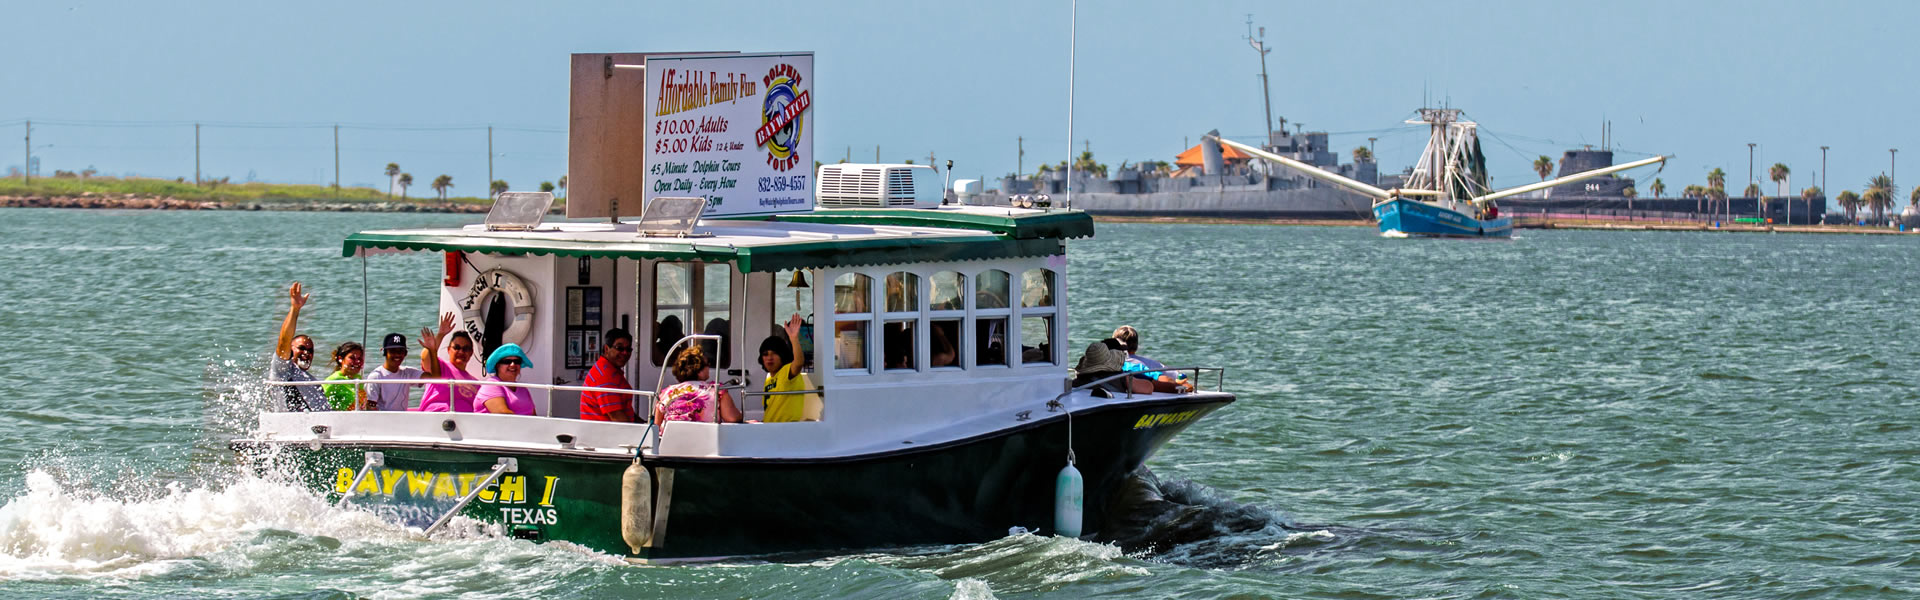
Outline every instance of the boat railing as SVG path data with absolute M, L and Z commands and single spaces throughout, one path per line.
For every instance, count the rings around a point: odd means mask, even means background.
M 652 398 L 656 393 L 652 391 L 568 385 L 465 379 L 410 379 L 388 378 L 386 379 L 366 379 L 295 381 L 265 380 L 266 385 L 278 387 L 305 387 L 333 385 L 395 384 L 420 385 L 446 384 L 453 385 L 496 386 L 540 390 L 545 391 L 549 407 L 551 407 L 553 391 L 572 391 L 605 393 L 626 395 L 634 397 L 630 408 L 638 409 L 638 397 Z
M 781 395 L 802 395 L 800 396 L 812 395 L 820 399 L 822 412 L 824 413 L 824 403 L 826 391 L 824 388 L 816 388 L 812 389 L 770 392 L 762 391 L 746 391 L 742 393 L 742 403 L 744 404 L 746 398 L 757 397 L 763 397 Z M 745 406 L 740 407 L 744 414 Z M 824 414 L 822 414 L 821 420 L 824 420 Z
M 1108 382 L 1140 376 L 1150 373 L 1163 373 L 1172 372 L 1177 373 L 1192 372 L 1190 379 L 1194 384 L 1194 391 L 1199 391 L 1200 373 L 1214 373 L 1216 384 L 1212 391 L 1222 391 L 1224 387 L 1224 379 L 1225 367 L 1195 367 L 1159 367 L 1141 371 L 1127 371 L 1103 377 L 1072 388 L 1058 395 L 1047 403 L 1050 409 L 1058 411 L 1062 399 L 1075 393 L 1096 388 Z M 1128 398 L 1132 398 L 1135 394 L 1130 384 L 1124 392 Z

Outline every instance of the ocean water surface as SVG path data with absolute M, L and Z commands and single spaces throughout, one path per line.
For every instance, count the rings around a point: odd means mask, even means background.
M 639 568 L 578 547 L 476 536 L 431 540 L 292 488 L 239 474 L 224 442 L 251 424 L 239 391 L 256 378 L 295 278 L 315 291 L 301 325 L 326 347 L 371 331 L 416 331 L 432 319 L 438 256 L 381 256 L 365 262 L 372 302 L 363 316 L 361 260 L 340 258 L 340 238 L 359 229 L 471 223 L 475 216 L 349 213 L 0 211 L 0 428 L 0 591 L 21 597 L 978 598 L 1187 597 L 1290 598 L 1901 598 L 1920 595 L 1920 275 L 1920 237 L 1529 231 L 1503 242 L 1379 239 L 1370 229 L 1101 223 L 1096 238 L 1070 244 L 1071 343 L 1082 347 L 1124 322 L 1142 330 L 1146 353 L 1168 363 L 1223 365 L 1239 401 L 1193 426 L 1152 460 L 1162 516 L 1124 546 L 1019 534 L 977 545 L 906 548 L 791 560 Z

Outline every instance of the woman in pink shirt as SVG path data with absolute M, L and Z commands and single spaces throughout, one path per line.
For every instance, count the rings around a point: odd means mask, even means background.
M 472 410 L 477 413 L 516 414 L 527 416 L 535 416 L 535 409 L 529 389 L 496 385 L 482 385 L 473 401 Z M 504 382 L 517 382 L 523 369 L 534 366 L 518 344 L 509 343 L 497 348 L 486 360 L 486 369 L 490 376 L 485 381 Z
M 422 355 L 422 369 L 424 377 L 432 379 L 475 380 L 466 370 L 468 362 L 474 354 L 474 340 L 464 331 L 453 331 L 454 315 L 446 312 L 441 319 L 437 333 L 422 328 L 421 341 L 425 348 Z M 458 384 L 430 384 L 425 387 L 421 403 L 412 410 L 423 412 L 470 412 L 478 386 Z M 439 359 L 436 355 L 440 342 L 450 331 L 453 337 L 448 342 L 448 360 Z

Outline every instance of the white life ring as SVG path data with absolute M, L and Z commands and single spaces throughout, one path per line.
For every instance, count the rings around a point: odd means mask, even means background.
M 532 327 L 536 306 L 530 291 L 522 279 L 513 273 L 502 268 L 496 268 L 480 274 L 469 288 L 466 298 L 460 302 L 463 327 L 478 342 L 484 330 L 485 316 L 482 311 L 496 294 L 505 294 L 507 301 L 511 306 L 511 318 L 506 331 L 501 334 L 501 343 L 523 344 Z

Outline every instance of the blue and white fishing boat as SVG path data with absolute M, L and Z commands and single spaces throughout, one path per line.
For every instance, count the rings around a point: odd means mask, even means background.
M 1500 215 L 1497 200 L 1665 161 L 1667 156 L 1657 156 L 1498 191 L 1489 188 L 1485 159 L 1477 135 L 1477 123 L 1461 119 L 1462 110 L 1450 108 L 1422 108 L 1417 119 L 1406 123 L 1428 125 L 1432 132 L 1420 159 L 1401 187 L 1389 190 L 1354 180 L 1293 159 L 1213 135 L 1204 138 L 1297 170 L 1303 174 L 1373 198 L 1372 210 L 1384 237 L 1435 237 L 1508 238 L 1512 236 L 1513 218 Z

